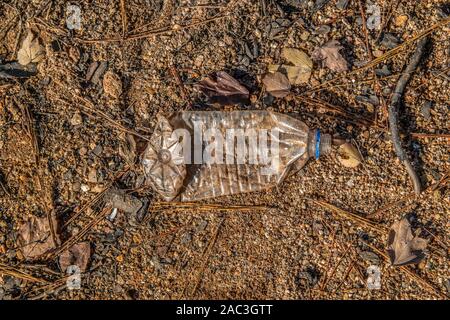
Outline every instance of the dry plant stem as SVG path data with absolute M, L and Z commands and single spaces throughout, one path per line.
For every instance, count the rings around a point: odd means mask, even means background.
M 126 1 L 124 0 L 120 0 L 120 6 L 122 22 L 122 37 L 125 38 L 127 33 L 127 26 L 128 24 L 126 10 Z
M 202 278 L 203 275 L 209 261 L 212 251 L 213 248 L 217 241 L 218 236 L 226 218 L 222 218 L 217 227 L 216 230 L 211 239 L 208 247 L 204 254 L 204 258 L 200 272 L 190 297 L 193 297 L 195 294 L 201 282 Z
M 5 274 L 3 275 L 7 275 L 31 282 L 42 283 L 48 284 L 49 283 L 47 280 L 35 277 L 29 274 L 10 266 L 0 264 L 0 275 Z
M 189 96 L 186 91 L 185 87 L 183 83 L 175 66 L 171 66 L 170 69 L 170 71 L 180 90 L 181 95 L 183 99 L 183 100 L 187 102 L 187 108 L 184 110 L 188 110 L 192 109 L 192 102 Z
M 412 74 L 417 67 L 423 55 L 426 45 L 428 41 L 428 37 L 425 37 L 418 42 L 416 49 L 409 63 L 400 78 L 393 93 L 391 101 L 388 108 L 389 117 L 389 126 L 394 149 L 398 158 L 404 165 L 413 183 L 415 192 L 418 196 L 422 189 L 420 180 L 416 172 L 411 163 L 408 159 L 406 153 L 402 147 L 400 137 L 398 126 L 398 121 L 399 105 L 405 88 Z
M 45 259 L 50 259 L 56 257 L 64 251 L 68 249 L 79 241 L 96 225 L 102 221 L 111 210 L 112 207 L 106 206 L 102 211 L 92 218 L 92 220 L 77 233 L 67 240 L 59 247 L 45 255 Z
M 312 202 L 321 206 L 326 209 L 330 210 L 333 213 L 337 214 L 337 215 L 351 220 L 357 224 L 364 227 L 368 227 L 378 232 L 383 233 L 387 232 L 388 228 L 382 225 L 376 223 L 364 218 L 352 213 L 348 212 L 337 207 L 331 204 L 321 200 L 318 200 L 310 199 Z
M 167 210 L 170 212 L 189 210 L 211 211 L 216 210 L 221 212 L 224 211 L 251 211 L 249 212 L 258 211 L 263 211 L 271 208 L 266 206 L 260 205 L 232 205 L 210 204 L 201 204 L 193 202 L 156 202 L 148 209 L 151 211 Z

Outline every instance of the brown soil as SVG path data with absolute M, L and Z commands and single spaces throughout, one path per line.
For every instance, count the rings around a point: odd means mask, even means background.
M 443 0 L 413 1 L 372 1 L 380 6 L 382 29 L 365 32 L 360 23 L 370 16 L 370 12 L 361 17 L 360 2 L 365 13 L 367 1 L 350 1 L 345 10 L 337 7 L 343 1 L 259 0 L 137 0 L 81 2 L 82 30 L 69 30 L 66 25 L 66 1 L 12 0 L 0 3 L 0 64 L 15 61 L 28 27 L 33 30 L 45 48 L 45 58 L 37 64 L 37 75 L 24 79 L 0 79 L 0 299 L 183 299 L 443 299 L 449 292 L 448 238 L 450 205 L 447 181 L 415 197 L 408 174 L 396 158 L 387 128 L 386 107 L 397 80 L 417 42 L 407 42 L 434 25 L 425 57 L 408 84 L 400 110 L 404 145 L 425 186 L 433 186 L 449 173 L 449 3 Z M 341 167 L 335 153 L 313 162 L 275 188 L 269 191 L 212 199 L 203 203 L 230 205 L 263 205 L 265 210 L 242 210 L 203 208 L 154 207 L 159 197 L 143 184 L 139 157 L 156 123 L 156 114 L 186 109 L 214 110 L 192 86 L 210 72 L 225 70 L 251 91 L 251 106 L 226 106 L 225 110 L 265 109 L 294 114 L 313 128 L 340 135 L 357 145 L 364 162 L 356 168 Z M 54 214 L 60 227 L 55 231 L 63 243 L 84 229 L 88 232 L 75 242 L 89 241 L 92 253 L 79 290 L 67 290 L 57 255 L 26 260 L 17 239 L 19 226 L 31 216 L 44 217 Z M 315 48 L 336 39 L 344 46 L 342 53 L 351 70 L 339 74 L 316 62 L 309 83 L 295 87 L 287 98 L 268 99 L 260 79 L 270 64 L 281 63 L 280 52 L 283 47 L 299 48 L 311 55 Z M 392 267 L 385 256 L 388 227 L 408 213 L 413 219 L 413 225 L 422 229 L 422 236 L 430 240 L 427 256 L 419 265 Z M 143 218 L 120 210 L 112 222 L 102 216 L 94 226 L 87 227 L 99 214 L 110 215 L 92 200 L 113 185 L 140 199 L 148 199 L 152 209 Z M 391 33 L 402 47 L 395 55 L 370 68 L 354 71 L 389 50 L 381 42 L 385 33 Z M 381 271 L 381 290 L 369 290 L 366 285 L 368 266 L 377 264 Z M 385 64 L 393 74 L 373 80 L 374 72 Z M 353 114 L 351 119 L 330 111 L 325 102 Z M 362 102 L 360 96 L 375 96 L 378 104 Z M 362 117 L 377 120 L 377 125 L 361 125 Z M 362 223 L 348 213 L 367 218 L 373 225 Z M 375 215 L 371 214 L 391 203 L 396 204 Z M 49 284 L 37 282 L 26 275 L 47 280 Z M 130 135 L 137 145 L 130 152 Z M 106 69 L 92 75 L 95 66 Z M 327 3 L 316 10 L 313 3 Z

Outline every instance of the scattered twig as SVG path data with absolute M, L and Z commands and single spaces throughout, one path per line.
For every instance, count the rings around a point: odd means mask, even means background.
M 94 216 L 92 220 L 77 233 L 63 243 L 62 245 L 46 254 L 44 256 L 45 259 L 50 259 L 56 257 L 64 251 L 68 249 L 79 241 L 96 225 L 104 219 L 110 213 L 111 207 L 107 206 L 101 210 L 98 214 Z
M 40 278 L 38 278 L 18 269 L 17 268 L 1 264 L 0 265 L 0 274 L 10 275 L 11 276 L 25 280 L 33 282 L 42 283 L 50 283 L 50 282 L 44 279 Z
M 310 201 L 323 207 L 340 216 L 351 220 L 359 225 L 368 227 L 372 229 L 381 233 L 386 233 L 388 229 L 388 228 L 384 226 L 352 213 L 348 212 L 337 207 L 333 205 L 321 200 L 309 199 Z
M 422 188 L 420 180 L 416 172 L 408 158 L 401 144 L 398 126 L 398 122 L 399 104 L 403 94 L 405 87 L 411 76 L 417 67 L 423 55 L 426 45 L 428 41 L 428 37 L 425 37 L 418 42 L 417 47 L 410 61 L 405 70 L 402 74 L 397 84 L 392 97 L 391 102 L 388 107 L 389 119 L 389 126 L 394 149 L 398 158 L 405 166 L 414 186 L 415 193 L 420 194 Z
M 127 25 L 128 25 L 126 9 L 126 0 L 120 0 L 120 6 L 122 22 L 122 37 L 125 38 L 126 38 L 127 32 Z
M 202 265 L 200 269 L 199 274 L 196 281 L 190 297 L 192 298 L 195 294 L 201 282 L 202 278 L 203 275 L 208 263 L 214 246 L 217 241 L 218 236 L 222 226 L 224 224 L 225 218 L 226 217 L 222 218 L 217 227 L 212 237 L 206 250 L 203 255 L 203 260 Z
M 218 211 L 254 211 L 261 211 L 270 209 L 271 208 L 263 205 L 232 205 L 210 204 L 201 204 L 193 202 L 155 202 L 150 208 L 149 206 L 149 211 L 155 211 L 167 209 L 171 212 L 188 210 L 211 211 L 213 210 Z
M 61 230 L 64 230 L 69 225 L 85 211 L 86 209 L 95 205 L 101 200 L 106 192 L 112 187 L 114 183 L 122 177 L 127 171 L 128 173 L 128 168 L 125 168 L 125 170 L 118 173 L 108 185 L 99 193 L 91 200 L 89 201 L 84 205 L 69 218 L 64 224 L 61 228 Z
M 188 110 L 192 109 L 192 102 L 189 95 L 187 93 L 184 85 L 175 66 L 171 66 L 170 69 L 170 71 L 178 86 L 180 90 L 183 101 L 185 101 L 187 102 L 187 106 L 186 110 Z

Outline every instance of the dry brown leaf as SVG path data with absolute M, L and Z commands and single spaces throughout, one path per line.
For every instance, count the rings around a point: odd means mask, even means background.
M 280 72 L 273 72 L 275 73 L 270 73 L 266 74 L 262 80 L 263 83 L 266 89 L 269 93 L 275 97 L 279 97 L 280 98 L 284 97 L 290 93 L 291 86 L 289 81 L 287 77 L 283 74 Z
M 304 83 L 308 83 L 309 79 L 311 75 L 311 70 L 307 70 L 302 67 L 294 66 L 290 66 L 282 65 L 281 67 L 285 69 L 288 78 L 290 83 L 293 85 L 298 85 Z
M 338 151 L 338 159 L 341 164 L 346 167 L 353 168 L 357 167 L 361 162 L 362 158 L 357 148 L 350 143 L 347 142 L 340 145 Z
M 62 271 L 65 272 L 67 268 L 71 265 L 75 265 L 79 267 L 81 272 L 83 272 L 86 270 L 91 254 L 91 248 L 89 242 L 82 242 L 77 244 L 76 244 L 69 248 L 69 249 L 62 252 L 59 258 L 59 263 Z
M 343 47 L 336 40 L 332 40 L 327 43 L 323 46 L 315 49 L 312 55 L 313 59 L 318 60 L 324 60 L 326 66 L 333 71 L 339 72 L 348 71 L 348 66 L 347 62 L 344 58 L 339 52 Z
M 306 69 L 312 70 L 313 64 L 312 60 L 310 58 L 306 53 L 301 50 L 293 48 L 283 48 L 281 54 L 282 57 L 286 60 L 291 63 L 295 66 L 302 67 Z
M 426 249 L 428 242 L 426 239 L 421 238 L 416 235 L 413 235 L 410 224 L 406 217 L 394 223 L 391 227 L 388 238 L 388 252 L 392 265 L 397 266 L 419 263 L 425 256 L 424 250 Z
M 301 50 L 293 48 L 284 48 L 281 53 L 281 56 L 286 60 L 295 66 L 282 65 L 281 67 L 286 71 L 287 76 L 289 80 L 292 85 L 298 85 L 304 83 L 308 83 L 309 79 L 311 75 L 313 66 L 313 62 L 307 54 Z
M 34 36 L 33 31 L 29 30 L 27 35 L 23 42 L 21 47 L 18 52 L 18 62 L 22 65 L 27 65 L 30 63 L 35 63 L 39 62 L 43 59 L 45 54 L 44 47 L 39 44 L 39 38 Z
M 25 258 L 29 259 L 35 258 L 47 252 L 51 249 L 55 248 L 56 246 L 51 235 L 51 231 L 49 222 L 47 217 L 37 218 L 39 217 L 32 216 L 19 227 L 18 236 L 18 241 L 22 249 L 22 252 Z M 54 227 L 56 230 L 56 221 L 53 221 Z
M 201 91 L 203 93 L 208 97 L 211 103 L 217 103 L 221 105 L 232 105 L 240 103 L 247 103 L 249 99 L 249 91 L 235 79 L 227 73 L 223 71 L 219 71 L 221 72 L 214 73 L 210 75 L 206 78 L 202 80 L 195 86 L 197 90 Z

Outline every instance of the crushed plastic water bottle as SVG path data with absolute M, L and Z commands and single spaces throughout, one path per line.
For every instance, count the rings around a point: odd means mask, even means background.
M 264 190 L 281 183 L 290 171 L 302 168 L 311 157 L 316 158 L 331 151 L 331 135 L 321 134 L 319 129 L 310 130 L 305 123 L 287 115 L 268 111 L 183 111 L 166 118 L 158 115 L 158 124 L 142 157 L 142 164 L 147 178 L 151 185 L 165 200 L 192 201 L 227 195 Z

